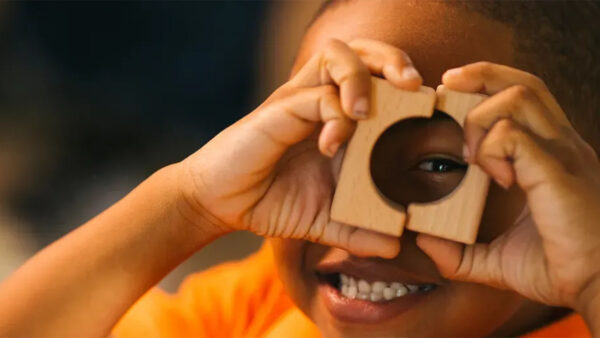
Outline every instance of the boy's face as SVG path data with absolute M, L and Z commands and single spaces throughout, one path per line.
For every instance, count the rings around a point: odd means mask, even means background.
M 415 245 L 415 234 L 405 230 L 400 255 L 391 260 L 355 257 L 342 250 L 303 241 L 273 239 L 272 243 L 282 279 L 290 295 L 301 309 L 316 323 L 326 336 L 338 335 L 459 336 L 488 334 L 492 332 L 511 334 L 502 327 L 518 313 L 519 320 L 529 315 L 523 309 L 532 307 L 516 294 L 479 285 L 443 280 L 431 260 Z M 435 87 L 440 83 L 442 73 L 447 69 L 483 60 L 506 64 L 512 64 L 512 31 L 505 26 L 470 12 L 435 1 L 377 1 L 355 0 L 338 4 L 324 13 L 308 31 L 294 67 L 295 72 L 332 37 L 348 42 L 357 38 L 376 39 L 395 46 L 407 52 L 424 78 L 424 85 Z M 427 122 L 411 121 L 389 132 L 382 147 L 395 160 L 380 161 L 373 159 L 373 173 L 397 200 L 431 199 L 459 182 L 465 170 L 462 164 L 462 131 L 453 121 L 445 118 L 437 118 Z M 480 241 L 487 241 L 509 228 L 522 209 L 525 197 L 517 190 L 506 191 L 494 185 L 490 190 L 480 232 Z M 393 282 L 421 286 L 421 291 L 386 302 L 375 302 L 345 298 L 337 289 L 341 273 L 369 282 L 382 281 L 388 286 Z

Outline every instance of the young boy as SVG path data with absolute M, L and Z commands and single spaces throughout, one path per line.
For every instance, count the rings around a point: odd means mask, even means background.
M 544 82 L 515 66 L 546 75 L 571 120 L 586 121 L 586 112 L 597 112 L 598 69 L 585 51 L 597 5 L 573 3 L 571 9 L 580 16 L 573 27 L 588 27 L 571 36 L 556 35 L 565 28 L 541 7 L 563 6 L 553 3 L 432 2 L 351 0 L 329 3 L 308 30 L 289 81 L 273 93 L 259 108 L 228 128 L 187 159 L 157 172 L 114 206 L 36 255 L 1 286 L 0 293 L 0 331 L 3 336 L 97 336 L 112 333 L 117 336 L 259 336 L 282 337 L 307 336 L 514 336 L 533 331 L 564 317 L 572 309 L 581 316 L 571 316 L 540 333 L 546 335 L 587 334 L 581 317 L 593 334 L 600 335 L 600 207 L 600 164 L 593 148 L 581 139 Z M 465 162 L 481 166 L 496 182 L 489 195 L 477 245 L 468 246 L 407 231 L 400 239 L 329 221 L 329 210 L 343 144 L 351 136 L 356 121 L 368 117 L 371 73 L 384 78 L 400 89 L 415 90 L 422 84 L 434 86 L 441 82 L 453 90 L 487 93 L 491 97 L 469 113 L 463 136 L 448 119 L 435 119 L 399 136 L 399 144 L 410 142 L 409 154 L 398 160 L 398 177 L 412 176 L 431 192 L 461 176 Z M 189 278 L 175 297 L 153 290 L 141 297 L 171 269 L 218 236 L 237 230 L 248 230 L 269 238 L 263 250 L 244 261 L 225 265 Z M 528 26 L 549 40 L 528 40 Z M 572 56 L 561 54 L 572 41 L 579 49 Z M 579 129 L 588 138 L 598 125 Z M 522 14 L 521 21 L 505 13 Z M 523 4 L 529 12 L 515 10 Z

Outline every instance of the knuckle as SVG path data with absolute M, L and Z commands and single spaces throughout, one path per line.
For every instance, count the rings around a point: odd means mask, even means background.
M 497 122 L 493 128 L 492 132 L 497 135 L 507 135 L 513 133 L 515 130 L 515 125 L 513 121 L 509 119 L 501 119 L 501 120 Z
M 478 163 L 482 163 L 485 161 L 489 154 L 493 144 L 497 143 L 493 141 L 489 138 L 486 139 L 485 138 L 479 147 L 478 150 L 475 155 L 475 158 Z
M 307 232 L 305 236 L 306 240 L 312 241 L 316 243 L 322 243 L 326 242 L 325 239 L 325 226 L 321 225 L 323 224 L 314 224 L 306 230 Z
M 344 230 L 339 232 L 341 236 L 341 238 L 339 238 L 339 243 L 345 246 L 346 247 L 350 247 L 352 238 L 354 234 L 357 230 L 356 228 L 345 228 Z
M 528 141 L 528 135 L 521 129 L 516 127 L 514 123 L 509 123 L 511 124 L 505 128 L 503 135 L 502 133 L 503 138 L 510 142 L 514 144 L 521 144 L 527 141 Z
M 366 83 L 369 79 L 370 75 L 366 67 L 353 67 L 347 71 L 342 77 L 339 82 L 342 83 L 349 81 L 358 81 Z
M 474 125 L 478 123 L 476 123 L 479 119 L 480 114 L 481 114 L 477 108 L 475 108 L 467 114 L 465 118 L 464 123 L 465 126 L 470 125 Z
M 302 88 L 290 86 L 288 87 L 282 87 L 277 90 L 272 96 L 277 99 L 288 98 L 298 95 L 303 92 L 303 88 Z
M 512 86 L 508 90 L 508 96 L 509 102 L 515 103 L 523 101 L 531 97 L 531 90 L 527 86 L 520 84 Z
M 369 74 L 366 68 L 367 67 L 361 67 L 360 64 L 355 67 L 352 67 L 347 73 L 347 78 L 352 79 L 361 79 L 367 76 L 367 78 Z
M 519 145 L 530 144 L 529 140 L 528 135 L 519 129 L 514 128 L 504 134 L 502 138 L 499 138 L 498 142 L 501 144 L 506 144 L 505 148 L 510 149 L 515 149 Z
M 401 49 L 387 43 L 381 41 L 361 38 L 357 38 L 350 41 L 348 44 L 351 48 L 361 50 L 368 50 L 366 49 L 376 50 L 383 54 L 388 58 L 388 62 L 398 65 L 403 65 L 408 63 L 412 63 L 408 55 Z
M 586 160 L 595 162 L 598 158 L 598 155 L 595 149 L 589 144 L 585 142 L 581 142 L 582 153 L 583 153 L 586 159 Z
M 474 64 L 473 65 L 475 69 L 479 72 L 482 77 L 491 77 L 494 73 L 494 64 L 490 62 L 486 61 L 481 61 Z
M 404 66 L 408 65 L 412 63 L 410 59 L 406 53 L 401 50 L 397 49 L 396 48 L 394 53 L 390 54 L 389 58 L 389 62 L 394 65 L 399 66 Z
M 372 49 L 374 44 L 373 40 L 366 39 L 362 39 L 358 38 L 360 39 L 354 39 L 347 43 L 347 46 L 355 53 L 360 56 L 360 55 L 369 54 Z
M 578 163 L 583 163 L 586 157 L 586 153 L 578 143 L 574 140 L 569 140 L 564 146 L 564 158 L 570 160 L 566 162 L 573 164 Z
M 353 38 L 348 44 L 350 47 L 355 48 L 360 47 L 365 44 L 370 42 L 370 40 L 366 39 L 357 38 Z
M 547 90 L 547 86 L 545 82 L 539 77 L 533 74 L 529 73 L 527 73 L 526 77 L 525 82 L 530 85 L 530 86 L 539 90 Z
M 471 275 L 473 266 L 474 256 L 473 247 L 467 246 L 463 252 L 463 256 L 460 262 L 455 271 L 446 271 L 446 277 L 452 277 L 456 279 L 463 280 L 467 278 Z
M 326 85 L 319 87 L 317 90 L 321 96 L 325 96 L 323 97 L 330 96 L 336 96 L 337 98 L 337 88 L 333 85 Z
M 481 127 L 484 122 L 481 120 L 485 120 L 485 116 L 490 113 L 482 106 L 477 106 L 479 107 L 476 107 L 472 110 L 466 115 L 464 123 L 465 125 L 474 126 L 479 126 Z
M 335 38 L 329 38 L 324 45 L 323 50 L 328 51 L 332 50 L 336 50 L 340 48 L 345 43 L 340 40 Z
M 481 150 L 478 157 L 479 159 L 483 159 L 490 152 L 495 152 L 498 147 L 503 144 L 512 145 L 516 144 L 521 141 L 525 134 L 518 128 L 512 120 L 508 119 L 503 119 L 495 123 L 495 124 L 481 144 Z

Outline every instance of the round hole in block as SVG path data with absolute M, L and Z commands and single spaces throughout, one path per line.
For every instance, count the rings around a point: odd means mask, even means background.
M 460 125 L 450 116 L 437 110 L 431 118 L 410 118 L 399 121 L 388 128 L 379 136 L 371 152 L 370 161 L 370 171 L 373 182 L 379 192 L 388 203 L 406 206 L 410 203 L 426 203 L 436 201 L 452 193 L 461 182 L 466 172 L 468 166 L 462 158 L 463 131 Z

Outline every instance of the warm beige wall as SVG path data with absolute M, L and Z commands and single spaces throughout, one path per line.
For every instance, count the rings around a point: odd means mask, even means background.
M 273 1 L 267 12 L 260 39 L 261 51 L 257 58 L 256 98 L 260 100 L 265 98 L 274 90 L 287 80 L 300 42 L 307 26 L 324 0 L 301 0 L 297 1 Z

